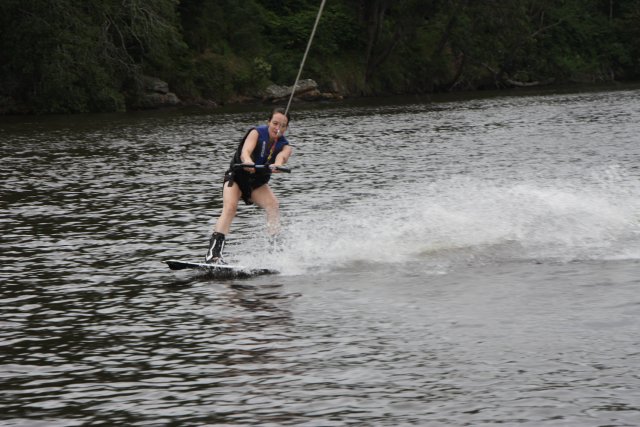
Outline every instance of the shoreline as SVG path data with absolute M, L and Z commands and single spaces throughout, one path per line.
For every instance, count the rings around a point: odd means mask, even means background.
M 586 84 L 582 83 L 528 87 L 519 87 L 500 89 L 475 90 L 435 93 L 425 93 L 359 96 L 344 96 L 339 99 L 319 99 L 313 100 L 294 98 L 291 106 L 292 110 L 297 109 L 311 110 L 324 107 L 331 108 L 337 106 L 356 106 L 379 105 L 414 103 L 434 103 L 449 102 L 509 96 L 529 96 L 568 93 L 586 93 L 595 92 L 640 89 L 640 81 L 635 82 L 617 82 Z M 189 110 L 216 113 L 246 112 L 267 110 L 286 103 L 288 99 L 284 99 L 282 103 L 269 101 L 253 100 L 228 103 L 211 107 L 187 103 L 183 105 L 152 110 L 135 110 L 135 112 L 150 111 L 161 111 L 169 109 L 178 110 Z
M 640 80 L 630 82 L 615 82 L 586 84 L 581 83 L 498 89 L 474 90 L 439 93 L 425 93 L 359 96 L 344 96 L 338 99 L 303 99 L 294 97 L 291 107 L 291 111 L 300 110 L 310 110 L 343 106 L 366 106 L 419 103 L 439 103 L 512 96 L 529 96 L 555 94 L 586 93 L 594 92 L 632 90 L 640 89 Z M 287 98 L 281 102 L 267 101 L 256 99 L 246 100 L 218 105 L 206 105 L 200 102 L 182 102 L 181 104 L 157 108 L 135 109 L 119 112 L 74 113 L 64 114 L 6 114 L 0 115 L 0 123 L 27 120 L 32 119 L 90 117 L 102 116 L 109 117 L 143 116 L 168 113 L 205 114 L 247 113 L 265 111 L 281 105 L 286 105 Z

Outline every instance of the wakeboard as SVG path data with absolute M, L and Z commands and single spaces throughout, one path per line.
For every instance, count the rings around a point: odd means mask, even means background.
M 165 262 L 171 270 L 178 270 L 193 269 L 213 277 L 238 278 L 244 278 L 262 275 L 276 274 L 279 272 L 273 269 L 259 268 L 248 268 L 243 266 L 230 264 L 213 264 L 198 262 L 194 262 L 178 260 L 166 260 Z

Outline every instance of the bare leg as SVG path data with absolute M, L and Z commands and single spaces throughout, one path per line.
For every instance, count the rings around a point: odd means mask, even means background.
M 230 188 L 227 184 L 224 185 L 223 194 L 223 205 L 222 212 L 215 225 L 214 231 L 227 235 L 229 232 L 231 224 L 236 214 L 239 201 L 241 197 L 241 191 L 239 186 L 234 182 Z
M 267 231 L 270 236 L 274 236 L 280 233 L 280 219 L 279 202 L 275 195 L 267 183 L 265 185 L 253 190 L 251 199 L 254 203 L 266 211 L 267 223 Z
M 223 205 L 222 212 L 216 223 L 209 242 L 209 248 L 205 257 L 205 262 L 212 264 L 223 263 L 222 254 L 225 244 L 225 238 L 229 231 L 231 223 L 236 214 L 239 201 L 241 197 L 241 192 L 239 186 L 235 183 L 230 187 L 225 183 L 223 190 Z

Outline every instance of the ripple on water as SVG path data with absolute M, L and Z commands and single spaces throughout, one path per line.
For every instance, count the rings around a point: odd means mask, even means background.
M 280 197 L 284 231 L 278 252 L 267 254 L 263 214 L 254 207 L 241 206 L 227 249 L 241 264 L 276 266 L 283 274 L 240 280 L 213 280 L 166 269 L 163 258 L 201 258 L 219 203 L 220 178 L 243 130 L 263 119 L 257 114 L 186 114 L 179 112 L 111 116 L 31 125 L 0 141 L 8 157 L 0 165 L 3 237 L 0 297 L 0 340 L 1 424 L 15 426 L 130 425 L 549 425 L 636 425 L 640 410 L 637 331 L 639 310 L 637 269 L 640 250 L 638 144 L 638 92 L 632 91 L 494 98 L 450 102 L 300 110 L 288 136 L 295 144 L 294 173 L 273 176 L 272 186 Z

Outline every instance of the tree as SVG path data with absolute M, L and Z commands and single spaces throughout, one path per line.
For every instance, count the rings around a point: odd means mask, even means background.
M 173 0 L 161 0 L 150 3 L 139 0 L 94 0 L 83 2 L 64 0 L 49 2 L 42 0 L 6 0 L 1 3 L 2 29 L 0 40 L 2 67 L 0 76 L 4 96 L 14 99 L 14 108 L 44 113 L 55 113 L 124 110 L 126 89 L 134 90 L 144 72 L 168 75 L 175 66 L 173 57 L 184 48 L 177 26 Z
M 53 113 L 122 110 L 133 107 L 142 93 L 143 76 L 159 77 L 168 82 L 182 99 L 205 99 L 223 103 L 243 95 L 255 95 L 269 83 L 291 84 L 297 73 L 321 0 L 124 0 L 56 0 L 4 0 L 0 2 L 0 113 L 15 112 Z M 327 3 L 304 70 L 304 76 L 314 78 L 327 88 L 337 88 L 349 94 L 370 94 L 415 93 L 534 85 L 548 83 L 609 81 L 640 78 L 640 4 L 635 0 L 390 0 L 347 0 Z

